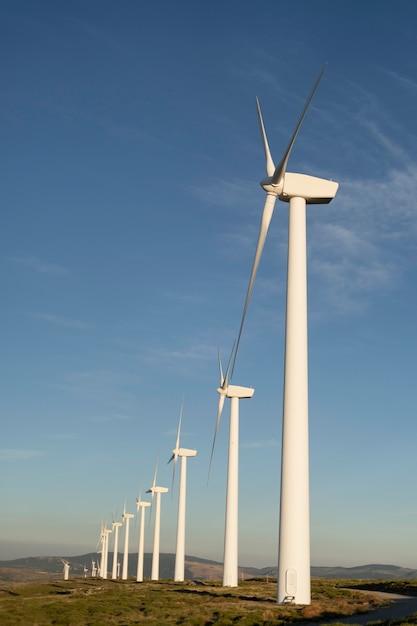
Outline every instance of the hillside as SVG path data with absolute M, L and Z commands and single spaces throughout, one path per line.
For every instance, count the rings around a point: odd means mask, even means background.
M 84 555 L 59 557 L 52 556 L 28 557 L 14 560 L 0 561 L 0 581 L 17 582 L 30 582 L 63 578 L 63 568 L 62 557 L 71 563 L 70 577 L 84 577 L 84 567 L 89 571 L 85 575 L 90 578 L 92 560 L 97 561 L 98 553 L 89 553 Z M 399 567 L 393 565 L 372 564 L 347 568 L 343 567 L 322 567 L 312 566 L 311 571 L 312 577 L 325 578 L 372 580 L 379 579 L 400 580 L 417 578 L 417 570 Z M 185 563 L 185 579 L 190 580 L 221 580 L 223 568 L 222 563 L 193 556 L 186 556 Z M 239 567 L 239 578 L 275 578 L 277 574 L 277 567 L 256 568 L 252 567 Z M 175 554 L 160 554 L 160 579 L 172 579 L 174 574 Z M 129 554 L 128 576 L 136 576 L 137 560 L 137 554 Z M 144 555 L 144 577 L 150 579 L 152 555 L 148 553 Z M 109 552 L 109 573 L 113 562 L 113 554 Z M 122 555 L 119 555 L 119 561 L 122 561 Z

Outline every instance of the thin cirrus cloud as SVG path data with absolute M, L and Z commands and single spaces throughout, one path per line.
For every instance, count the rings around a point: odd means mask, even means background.
M 279 447 L 281 446 L 280 442 L 275 439 L 271 438 L 273 439 L 263 440 L 254 441 L 247 443 L 243 443 L 241 444 L 241 448 L 250 449 L 261 449 L 273 447 Z
M 70 272 L 68 268 L 54 263 L 50 263 L 43 261 L 37 257 L 18 257 L 14 259 L 18 264 L 22 265 L 39 273 L 52 275 L 63 276 L 69 276 Z
M 82 330 L 86 330 L 91 329 L 91 325 L 85 323 L 78 320 L 52 314 L 42 313 L 35 313 L 34 315 L 37 319 L 54 324 L 54 325 L 71 328 L 74 328 Z
M 44 456 L 44 452 L 35 450 L 19 449 L 8 448 L 0 449 L 0 461 L 10 462 L 17 461 L 22 461 L 40 457 Z

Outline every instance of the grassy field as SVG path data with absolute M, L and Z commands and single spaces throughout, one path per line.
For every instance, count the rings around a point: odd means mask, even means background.
M 75 578 L 67 581 L 53 581 L 38 583 L 3 584 L 0 589 L 0 625 L 5 626 L 42 626 L 46 625 L 93 626 L 142 624 L 160 626 L 174 624 L 205 626 L 213 624 L 224 626 L 234 625 L 245 626 L 302 623 L 333 619 L 336 624 L 338 618 L 380 606 L 384 601 L 370 593 L 366 594 L 345 586 L 354 586 L 358 581 L 312 579 L 312 604 L 305 607 L 276 605 L 276 585 L 275 581 L 255 580 L 242 581 L 237 588 L 223 588 L 219 582 L 192 582 L 176 583 L 172 581 L 144 582 L 102 580 L 95 578 Z M 399 593 L 417 594 L 417 584 L 395 581 L 395 588 L 389 582 L 377 581 L 379 590 L 385 589 Z M 406 622 L 417 624 L 417 620 Z M 363 580 L 359 587 L 364 588 Z

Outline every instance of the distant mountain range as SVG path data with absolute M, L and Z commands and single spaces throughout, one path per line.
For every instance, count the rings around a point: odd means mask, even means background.
M 91 566 L 93 559 L 96 563 L 99 557 L 98 553 L 90 553 L 78 556 L 67 556 L 59 557 L 53 556 L 21 558 L 16 560 L 0 561 L 0 582 L 28 582 L 63 577 L 63 566 L 62 559 L 68 560 L 71 566 L 70 576 L 84 576 L 84 568 L 88 569 L 87 576 L 91 576 Z M 417 570 L 390 565 L 372 564 L 347 568 L 343 567 L 322 567 L 312 566 L 311 571 L 312 577 L 345 579 L 349 578 L 366 580 L 375 579 L 401 580 L 417 578 Z M 223 567 L 222 563 L 192 556 L 185 556 L 185 578 L 193 580 L 218 580 L 222 578 Z M 275 578 L 277 574 L 277 567 L 256 568 L 252 567 L 239 567 L 239 577 L 245 578 L 268 577 Z M 160 579 L 172 579 L 174 575 L 175 559 L 175 554 L 160 554 Z M 144 577 L 150 579 L 152 555 L 148 553 L 144 555 Z M 131 553 L 129 557 L 129 576 L 136 576 L 137 554 Z M 109 553 L 109 573 L 111 573 L 113 554 Z M 119 553 L 119 561 L 122 562 L 122 555 Z

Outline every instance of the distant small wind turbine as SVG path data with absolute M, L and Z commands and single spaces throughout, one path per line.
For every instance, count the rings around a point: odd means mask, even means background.
M 186 499 L 186 486 L 187 458 L 196 456 L 197 451 L 195 450 L 180 448 L 180 435 L 184 401 L 181 407 L 176 442 L 172 455 L 168 462 L 174 461 L 173 470 L 173 484 L 174 482 L 176 464 L 179 456 L 181 458 L 178 511 L 177 532 L 176 545 L 176 555 L 174 577 L 174 581 L 184 581 L 185 544 Z
M 96 560 L 95 562 L 92 558 L 91 576 L 94 577 L 98 576 L 97 575 L 97 573 Z
M 160 525 L 161 503 L 161 494 L 169 492 L 169 489 L 165 487 L 161 487 L 156 485 L 157 470 L 158 464 L 157 462 L 155 470 L 153 483 L 151 488 L 146 492 L 152 494 L 152 500 L 156 493 L 155 521 L 154 530 L 153 554 L 152 559 L 151 580 L 159 580 L 159 564 L 160 542 Z
M 124 506 L 124 511 L 122 517 L 125 524 L 124 549 L 123 563 L 122 570 L 122 580 L 126 580 L 128 577 L 128 569 L 129 547 L 129 527 L 130 519 L 134 518 L 134 514 L 130 514 L 126 513 L 126 502 Z
M 140 524 L 139 535 L 138 552 L 137 575 L 137 582 L 143 582 L 144 551 L 144 526 L 145 509 L 151 506 L 151 502 L 143 501 L 141 498 L 141 490 L 140 490 L 138 498 L 136 499 L 137 511 L 141 510 L 140 517 Z
M 219 352 L 220 386 L 217 390 L 220 396 L 214 437 L 210 462 L 210 469 L 212 460 L 216 439 L 224 404 L 226 396 L 231 399 L 229 438 L 228 469 L 226 502 L 224 551 L 223 586 L 232 587 L 238 586 L 238 476 L 239 434 L 239 399 L 250 398 L 254 395 L 254 389 L 229 384 L 229 371 L 234 350 L 233 346 L 225 376 L 224 376 Z
M 69 561 L 67 561 L 63 559 L 61 559 L 64 566 L 63 568 L 64 580 L 68 580 L 69 578 L 70 565 Z
M 111 534 L 113 529 L 109 529 L 105 528 L 103 530 L 104 552 L 103 550 L 104 557 L 102 561 L 102 577 L 103 579 L 107 579 L 108 571 L 108 558 L 109 538 L 109 534 Z
M 258 99 L 257 106 L 259 123 L 265 152 L 267 176 L 260 184 L 267 194 L 262 216 L 260 230 L 238 337 L 234 359 L 236 359 L 244 323 L 258 267 L 277 198 L 289 204 L 289 217 L 285 357 L 282 440 L 281 493 L 277 601 L 281 603 L 291 600 L 297 604 L 309 605 L 311 601 L 310 582 L 310 559 L 308 433 L 307 278 L 306 231 L 306 204 L 327 204 L 335 197 L 339 183 L 307 175 L 287 172 L 287 163 L 302 123 L 325 69 L 324 65 L 311 91 L 287 148 L 276 167 L 270 152 Z
M 100 549 L 99 554 L 101 555 L 101 559 L 98 562 L 98 568 L 97 575 L 100 577 L 104 577 L 102 573 L 106 571 L 105 565 L 105 561 L 106 541 L 107 536 L 104 531 L 105 530 L 105 526 L 102 522 L 101 526 L 100 537 L 97 544 L 97 551 L 100 544 Z
M 113 552 L 112 575 L 112 579 L 117 579 L 118 574 L 117 573 L 118 551 L 118 537 L 119 529 L 122 525 L 122 522 L 112 520 L 112 525 L 114 532 L 114 543 Z

